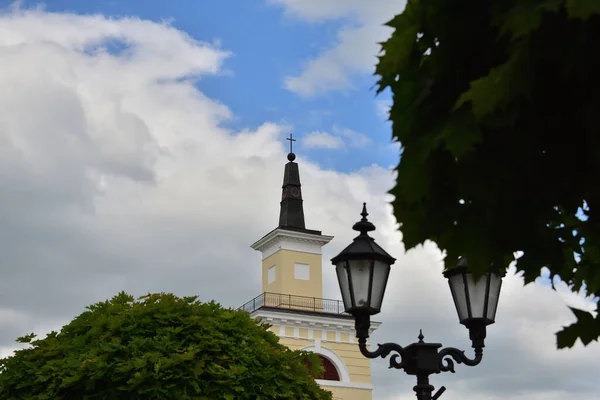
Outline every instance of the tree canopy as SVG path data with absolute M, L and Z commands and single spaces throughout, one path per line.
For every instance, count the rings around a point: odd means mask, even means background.
M 376 71 L 379 92 L 391 88 L 393 103 L 390 112 L 393 135 L 402 145 L 396 185 L 391 191 L 395 216 L 401 225 L 404 243 L 408 249 L 430 238 L 446 252 L 446 267 L 452 267 L 461 256 L 468 260 L 468 268 L 480 275 L 490 267 L 505 268 L 520 254 L 515 266 L 528 284 L 539 277 L 541 268 L 549 268 L 551 280 L 559 276 L 574 291 L 584 289 L 596 299 L 600 294 L 600 130 L 599 122 L 600 94 L 600 0 L 448 0 L 432 1 L 408 0 L 405 10 L 386 24 L 395 30 L 383 44 Z M 578 338 L 586 345 L 600 336 L 600 316 L 572 308 L 578 321 L 557 333 L 557 347 L 572 347 Z
M 78 400 L 162 399 L 185 400 L 247 399 L 252 400 L 284 399 L 331 400 L 331 393 L 320 388 L 310 375 L 305 363 L 316 365 L 311 372 L 318 374 L 323 371 L 315 354 L 291 350 L 278 343 L 278 337 L 256 322 L 245 312 L 225 309 L 214 303 L 201 303 L 194 297 L 179 298 L 171 294 L 150 294 L 135 300 L 132 296 L 122 293 L 110 300 L 92 305 L 60 331 L 48 334 L 46 338 L 37 340 L 31 334 L 18 340 L 31 345 L 0 361 L 0 399 L 23 400 Z

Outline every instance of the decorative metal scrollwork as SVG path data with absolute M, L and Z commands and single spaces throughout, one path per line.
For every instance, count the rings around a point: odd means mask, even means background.
M 390 358 L 389 364 L 389 368 L 401 369 L 405 367 L 406 361 L 403 357 L 405 356 L 405 349 L 401 346 L 395 343 L 391 343 L 377 344 L 378 348 L 374 352 L 369 351 L 366 345 L 366 341 L 362 342 L 359 339 L 359 347 L 361 352 L 365 357 L 370 358 L 376 358 L 380 357 L 385 358 L 392 352 L 396 352 L 398 354 L 393 354 Z
M 445 372 L 449 371 L 450 372 L 455 373 L 454 366 L 454 360 L 459 364 L 463 363 L 468 366 L 473 366 L 477 365 L 482 361 L 483 348 L 475 348 L 475 358 L 471 359 L 466 356 L 464 351 L 452 347 L 448 347 L 441 350 L 438 354 L 440 371 Z
M 476 366 L 482 361 L 485 333 L 485 326 L 479 327 L 482 329 L 470 329 L 470 336 L 474 350 L 474 358 L 470 358 L 465 355 L 465 351 L 452 347 L 442 348 L 442 343 L 425 343 L 422 331 L 419 332 L 419 341 L 404 347 L 394 343 L 377 344 L 377 349 L 371 352 L 367 346 L 367 341 L 369 330 L 369 322 L 368 317 L 356 317 L 355 324 L 360 352 L 364 357 L 372 359 L 380 357 L 385 358 L 392 353 L 389 362 L 389 368 L 402 369 L 408 374 L 417 376 L 417 384 L 413 389 L 416 393 L 418 399 L 437 400 L 446 389 L 442 387 L 433 395 L 434 387 L 429 384 L 429 376 L 442 372 L 450 372 L 455 373 L 455 363 L 471 366 Z

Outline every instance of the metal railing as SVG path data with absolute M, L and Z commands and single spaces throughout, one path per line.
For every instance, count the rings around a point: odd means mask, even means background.
M 251 313 L 261 308 L 275 308 L 297 310 L 321 313 L 349 315 L 344 310 L 344 306 L 342 301 L 336 300 L 302 296 L 274 293 L 263 293 L 239 307 L 239 310 L 243 310 Z

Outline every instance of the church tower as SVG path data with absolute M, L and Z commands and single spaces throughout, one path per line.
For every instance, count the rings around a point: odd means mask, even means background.
M 292 148 L 293 138 L 290 134 L 290 149 L 284 171 L 279 220 L 278 226 L 250 246 L 262 254 L 262 293 L 240 307 L 273 326 L 269 328 L 280 337 L 280 343 L 296 350 L 307 350 L 318 354 L 325 369 L 325 375 L 316 382 L 332 393 L 335 400 L 372 400 L 370 361 L 361 355 L 355 340 L 354 319 L 344 312 L 342 301 L 323 298 L 322 247 L 331 241 L 334 237 L 323 235 L 319 230 L 306 229 L 299 170 Z M 371 333 L 381 324 L 372 321 Z
M 322 235 L 320 231 L 306 229 L 298 164 L 294 162 L 295 158 L 294 153 L 288 153 L 288 162 L 285 166 L 278 227 L 253 244 L 252 248 L 262 253 L 262 293 L 282 294 L 312 298 L 323 298 L 322 271 L 322 247 L 331 241 L 334 237 Z

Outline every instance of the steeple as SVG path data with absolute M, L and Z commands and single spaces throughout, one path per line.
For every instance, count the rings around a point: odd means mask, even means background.
M 287 157 L 288 162 L 285 166 L 280 207 L 279 225 L 273 230 L 253 244 L 252 248 L 262 253 L 263 263 L 263 293 L 275 293 L 294 296 L 306 296 L 316 298 L 322 298 L 322 247 L 331 241 L 333 237 L 322 235 L 321 231 L 306 229 L 298 164 L 294 162 L 296 157 L 293 151 L 292 144 L 295 140 L 290 133 L 290 150 Z
M 278 229 L 297 231 L 312 234 L 321 235 L 321 231 L 306 229 L 300 179 L 298 163 L 294 162 L 297 156 L 293 153 L 293 143 L 297 140 L 292 138 L 292 133 L 286 140 L 290 141 L 290 151 L 287 156 L 288 162 L 285 166 L 282 190 L 282 198 L 280 204 L 280 215 Z
M 291 148 L 293 140 L 290 133 L 290 147 L 290 152 L 287 157 L 288 162 L 285 166 L 282 190 L 282 199 L 280 205 L 280 209 L 279 228 L 294 230 L 305 230 L 305 221 L 303 207 L 303 203 L 301 191 L 301 187 L 298 164 L 294 161 L 296 157 Z

